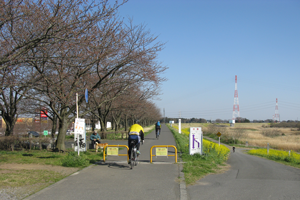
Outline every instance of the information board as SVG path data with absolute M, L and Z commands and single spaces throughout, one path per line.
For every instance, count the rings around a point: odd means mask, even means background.
M 168 148 L 164 147 L 160 148 L 156 147 L 156 156 L 168 156 Z
M 85 119 L 79 118 L 75 118 L 74 129 L 74 142 L 75 146 L 74 150 L 77 151 L 78 151 L 78 148 L 77 148 L 79 145 L 79 151 L 86 151 L 86 136 L 85 123 Z M 78 140 L 79 138 L 79 142 Z
M 201 127 L 190 127 L 189 142 L 189 151 L 190 155 L 194 155 L 196 153 L 200 153 L 198 154 L 202 155 L 202 152 L 203 136 Z
M 119 148 L 117 147 L 107 147 L 107 155 L 116 156 L 118 156 L 119 153 L 118 152 Z

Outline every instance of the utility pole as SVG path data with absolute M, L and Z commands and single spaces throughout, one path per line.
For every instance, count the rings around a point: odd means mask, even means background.
M 237 116 L 238 118 L 240 117 L 239 106 L 238 94 L 237 85 L 237 75 L 235 75 L 235 86 L 234 99 L 233 112 L 232 116 L 232 120 L 236 120 Z
M 164 115 L 163 113 L 164 117 L 164 124 L 165 122 L 165 107 L 163 110 Z

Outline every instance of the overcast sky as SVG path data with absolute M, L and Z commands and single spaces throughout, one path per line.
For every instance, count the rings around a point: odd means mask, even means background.
M 272 119 L 275 112 L 276 97 L 278 100 L 278 111 L 280 115 L 280 120 L 300 120 L 300 0 L 294 0 L 225 0 L 131 0 L 119 9 L 120 16 L 133 18 L 135 24 L 145 24 L 152 34 L 159 36 L 158 40 L 166 43 L 165 49 L 159 54 L 158 61 L 169 68 L 162 76 L 168 79 L 161 87 L 160 100 L 154 101 L 161 110 L 165 109 L 165 116 L 170 117 L 182 117 L 186 118 L 225 119 L 232 119 L 235 84 L 235 75 L 237 75 L 237 85 L 239 98 L 240 116 L 251 120 L 256 119 Z

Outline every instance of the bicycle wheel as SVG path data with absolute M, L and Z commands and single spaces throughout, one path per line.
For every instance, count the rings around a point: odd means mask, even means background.
M 137 162 L 138 158 L 137 156 L 137 152 L 134 152 L 135 157 L 134 158 L 134 165 L 137 166 Z
M 134 152 L 132 148 L 131 153 L 131 169 L 133 169 L 134 163 Z
M 136 151 L 135 153 L 135 166 L 137 166 L 138 162 L 138 155 Z

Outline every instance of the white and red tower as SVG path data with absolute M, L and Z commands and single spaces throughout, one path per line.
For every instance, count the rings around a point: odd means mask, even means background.
M 276 98 L 275 114 L 273 119 L 275 123 L 276 122 L 280 122 L 280 118 L 278 110 L 278 99 Z
M 236 120 L 237 117 L 240 117 L 239 104 L 238 96 L 237 83 L 237 75 L 235 75 L 235 85 L 234 100 L 233 111 L 232 120 Z

